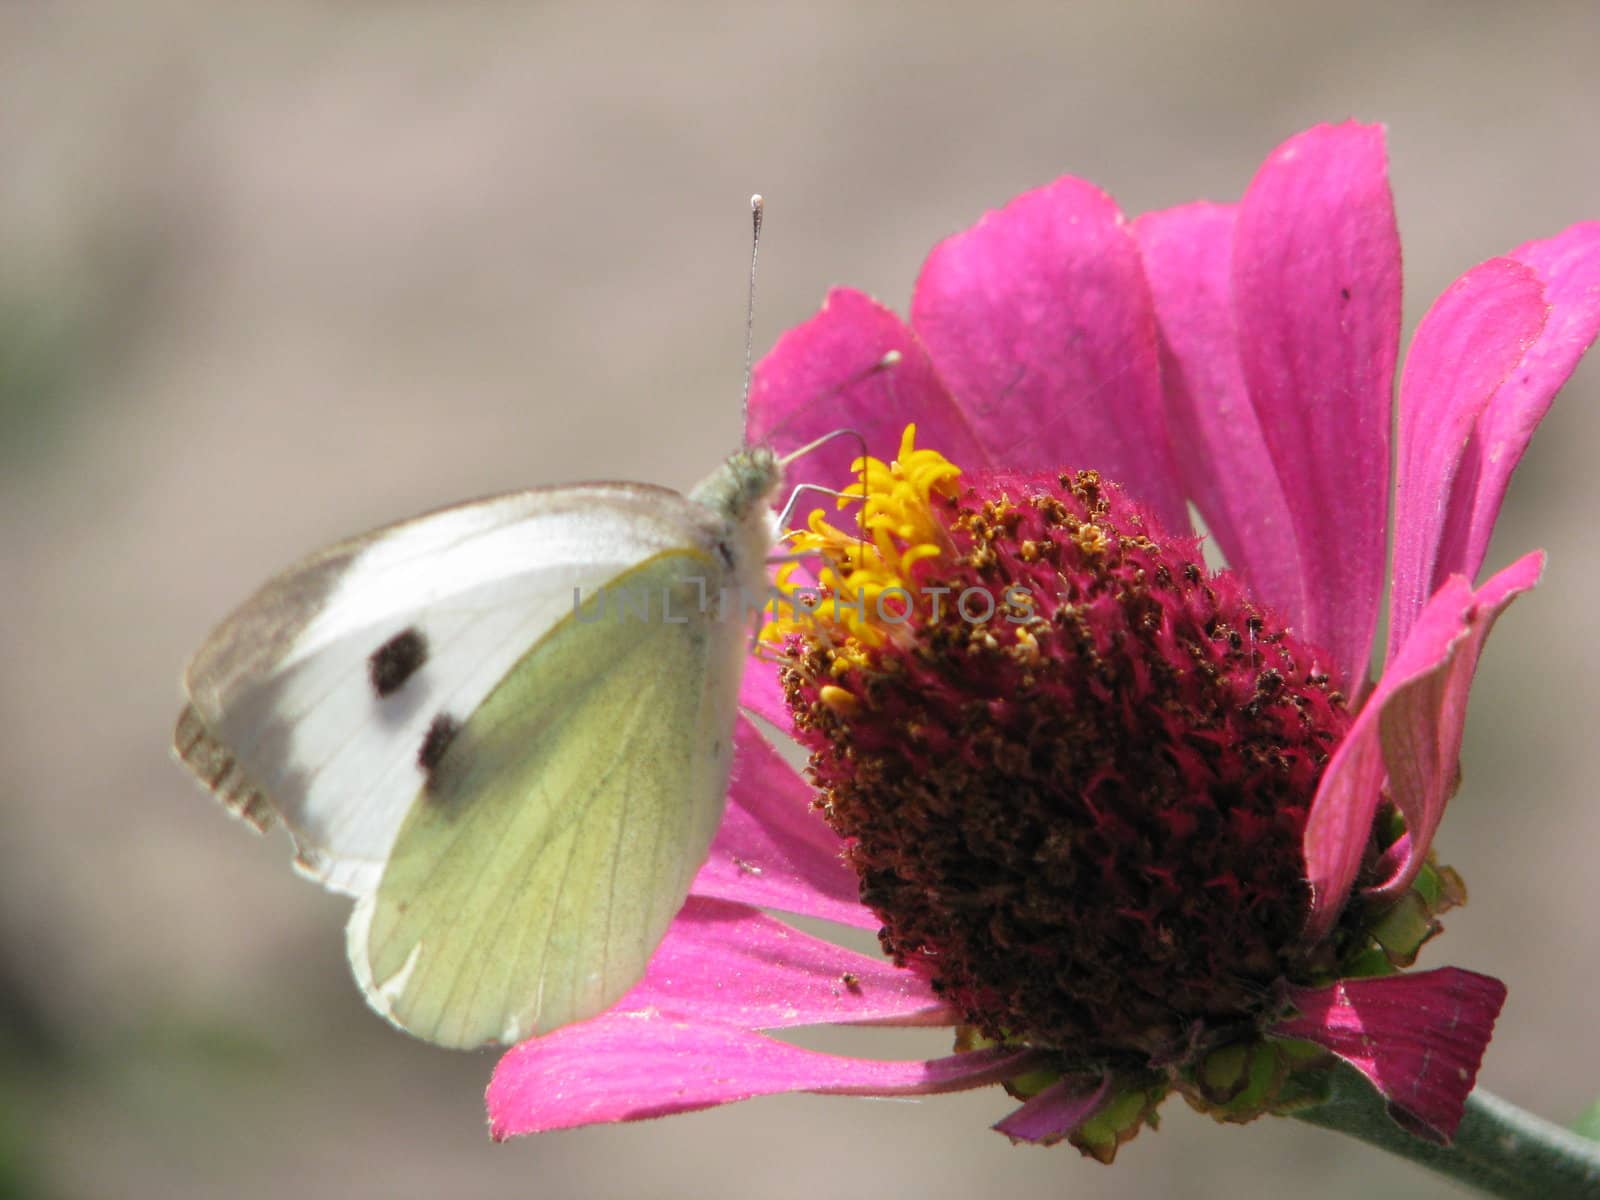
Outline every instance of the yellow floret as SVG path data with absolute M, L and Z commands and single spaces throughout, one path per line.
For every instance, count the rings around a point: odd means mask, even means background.
M 905 427 L 897 458 L 889 464 L 872 457 L 854 460 L 850 469 L 857 479 L 841 491 L 838 508 L 857 503 L 854 531 L 844 531 L 829 523 L 822 509 L 812 510 L 804 527 L 784 533 L 795 554 L 821 558 L 815 589 L 793 583 L 794 563 L 781 568 L 775 584 L 788 601 L 763 628 L 762 639 L 776 642 L 795 632 L 814 634 L 820 628 L 865 645 L 878 645 L 900 621 L 895 616 L 915 607 L 911 569 L 917 562 L 946 553 L 951 546 L 932 504 L 934 495 L 954 496 L 960 469 L 935 450 L 915 448 L 915 424 Z M 809 606 L 803 600 L 817 595 L 819 602 Z

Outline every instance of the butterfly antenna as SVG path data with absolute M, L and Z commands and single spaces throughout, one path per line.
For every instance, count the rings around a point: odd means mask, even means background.
M 862 498 L 836 489 L 817 484 L 803 483 L 794 488 L 778 517 L 778 528 L 786 529 L 801 496 L 808 492 L 833 497 L 843 501 L 856 501 Z
M 747 311 L 745 337 L 745 357 L 742 411 L 744 427 L 748 430 L 749 402 L 753 365 L 753 322 L 756 293 L 758 252 L 764 209 L 764 198 L 759 193 L 751 196 L 750 202 L 752 215 L 752 245 L 747 300 Z
M 837 438 L 850 437 L 855 439 L 860 449 L 858 458 L 861 493 L 858 498 L 834 489 L 812 484 L 801 484 L 793 490 L 779 517 L 779 528 L 784 528 L 800 495 L 808 490 L 834 496 L 843 501 L 858 499 L 864 503 L 867 496 L 867 470 L 868 448 L 864 435 L 854 428 L 842 428 L 831 431 L 781 458 L 779 463 L 786 467 L 789 463 Z M 841 389 L 871 373 L 887 369 L 899 363 L 901 357 L 899 351 L 890 351 L 867 372 L 841 385 Z M 858 562 L 864 562 L 866 550 L 866 529 L 863 512 L 858 515 Z
M 838 437 L 853 437 L 860 447 L 859 464 L 859 481 L 861 488 L 861 498 L 865 500 L 867 493 L 867 470 L 868 448 L 866 440 L 860 431 L 848 427 L 834 430 L 779 458 L 780 466 L 786 467 L 795 460 Z M 902 363 L 904 354 L 898 349 L 890 349 L 868 367 L 848 377 L 819 396 L 818 400 L 831 398 L 879 374 L 891 371 Z M 858 552 L 864 562 L 867 540 L 865 526 L 862 522 L 858 539 Z M 784 510 L 786 514 L 790 512 L 797 494 L 802 488 L 793 493 Z
M 807 454 L 813 452 L 837 438 L 848 437 L 855 439 L 860 449 L 863 458 L 868 454 L 867 445 L 864 435 L 854 428 L 839 428 L 826 433 L 809 443 L 780 457 L 779 465 L 786 466 Z

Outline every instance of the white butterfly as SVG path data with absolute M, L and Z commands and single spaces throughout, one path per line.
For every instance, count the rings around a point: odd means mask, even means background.
M 721 597 L 766 595 L 765 559 L 778 533 L 770 505 L 782 468 L 768 449 L 740 450 L 687 496 L 649 485 L 606 483 L 531 490 L 449 508 L 332 546 L 279 574 L 213 632 L 186 669 L 175 753 L 230 810 L 263 831 L 279 819 L 293 836 L 300 871 L 357 900 L 347 931 L 351 967 L 371 1006 L 403 1030 L 446 1047 L 509 1043 L 603 1011 L 637 981 L 704 859 L 723 810 L 747 628 Z

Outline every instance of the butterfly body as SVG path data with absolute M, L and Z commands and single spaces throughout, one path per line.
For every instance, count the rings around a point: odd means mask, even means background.
M 603 1011 L 638 979 L 705 856 L 723 808 L 748 627 L 720 596 L 763 597 L 775 524 L 769 503 L 781 475 L 772 453 L 760 447 L 739 451 L 687 496 L 650 485 L 606 483 L 523 491 L 443 510 L 334 545 L 279 574 L 213 632 L 188 666 L 175 752 L 232 811 L 262 829 L 279 820 L 293 836 L 300 871 L 357 900 L 347 933 L 353 972 L 372 1006 L 406 1031 L 450 1047 L 513 1041 Z

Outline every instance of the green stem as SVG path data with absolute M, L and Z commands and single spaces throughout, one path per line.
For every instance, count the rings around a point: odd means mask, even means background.
M 1388 1116 L 1383 1098 L 1358 1072 L 1342 1066 L 1336 1073 L 1329 1101 L 1293 1114 L 1300 1120 L 1355 1137 L 1496 1196 L 1550 1200 L 1600 1198 L 1600 1142 L 1585 1138 L 1520 1109 L 1479 1088 L 1467 1100 L 1464 1116 L 1451 1146 L 1439 1146 L 1409 1134 Z

